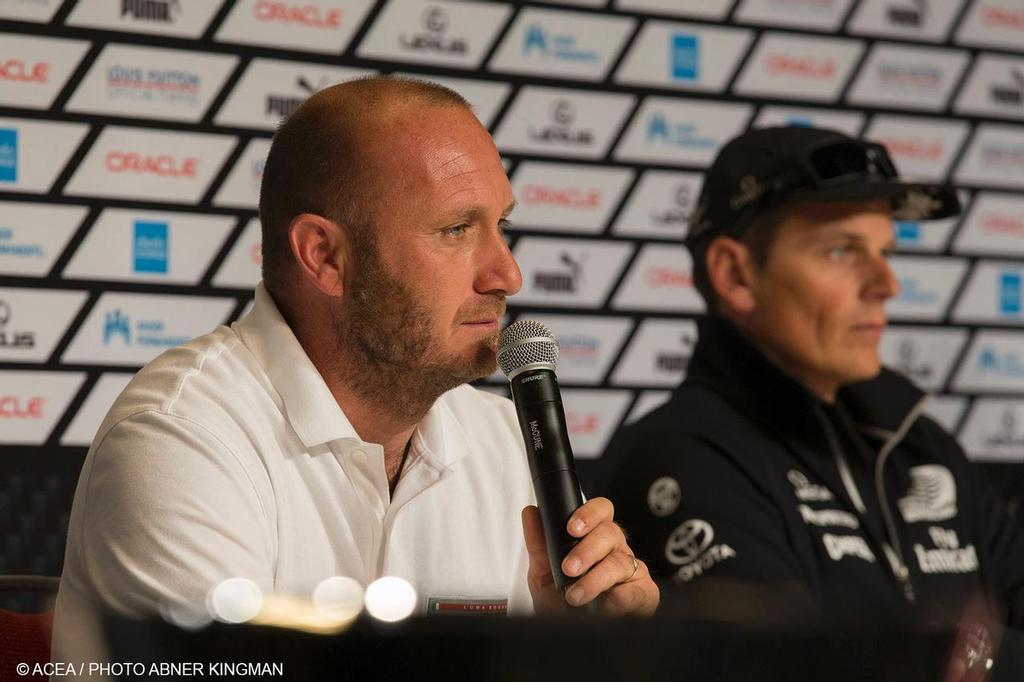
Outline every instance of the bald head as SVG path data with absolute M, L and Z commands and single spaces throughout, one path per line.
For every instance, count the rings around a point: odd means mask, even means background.
M 319 215 L 357 231 L 365 228 L 382 183 L 380 158 L 381 153 L 393 153 L 388 144 L 396 126 L 427 109 L 446 108 L 471 112 L 471 105 L 458 93 L 434 83 L 379 76 L 373 76 L 332 86 L 312 95 L 281 125 L 275 135 L 265 164 L 261 187 L 259 209 L 262 233 L 263 279 L 268 291 L 281 297 L 285 295 L 294 272 L 288 240 L 288 228 L 294 217 L 304 213 Z

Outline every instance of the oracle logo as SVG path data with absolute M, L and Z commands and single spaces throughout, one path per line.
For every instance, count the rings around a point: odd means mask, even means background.
M 299 4 L 283 2 L 272 2 L 261 0 L 254 5 L 254 14 L 257 21 L 296 24 L 310 28 L 329 29 L 333 30 L 341 27 L 342 13 L 340 9 L 324 9 L 314 4 Z
M 691 274 L 683 270 L 661 266 L 656 266 L 648 269 L 645 273 L 644 278 L 648 286 L 655 288 L 667 287 L 692 288 L 693 284 L 693 280 Z
M 594 413 L 581 413 L 570 410 L 566 412 L 567 430 L 574 435 L 591 434 L 597 433 L 600 423 L 600 419 L 598 414 Z
M 39 419 L 43 418 L 43 411 L 46 400 L 42 397 L 35 397 L 24 399 L 18 396 L 5 395 L 0 397 L 0 418 L 27 419 Z
M 51 64 L 46 62 L 38 62 L 30 66 L 23 60 L 13 58 L 0 63 L 0 79 L 19 82 L 34 83 L 46 83 L 48 79 L 49 71 Z
M 1024 30 L 1024 11 L 1015 11 L 993 7 L 986 7 L 982 14 L 983 21 L 990 26 L 1000 26 L 1007 27 L 1019 30 Z
M 893 138 L 883 138 L 877 140 L 885 146 L 892 156 L 918 160 L 937 161 L 943 156 L 943 148 L 941 143 L 937 140 Z
M 524 204 L 537 204 L 554 205 L 572 209 L 591 210 L 600 208 L 602 200 L 602 194 L 600 190 L 594 189 L 583 189 L 575 187 L 562 188 L 540 185 L 528 184 L 523 187 L 522 193 Z
M 1011 216 L 991 213 L 983 216 L 981 222 L 982 230 L 988 233 L 1001 234 L 1024 235 L 1024 220 Z
M 830 79 L 836 77 L 837 69 L 835 60 L 830 58 L 822 60 L 812 57 L 797 57 L 780 54 L 767 56 L 765 63 L 765 68 L 768 73 L 774 75 L 795 75 L 808 78 L 823 79 Z
M 164 154 L 152 156 L 133 152 L 124 152 L 110 151 L 105 158 L 106 168 L 113 173 L 121 173 L 128 172 L 142 174 L 149 174 L 171 178 L 196 178 L 199 158 L 193 157 L 186 157 L 182 159 L 176 159 L 170 155 Z

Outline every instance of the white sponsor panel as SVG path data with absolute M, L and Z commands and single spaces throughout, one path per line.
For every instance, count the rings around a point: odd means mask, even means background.
M 934 42 L 943 42 L 948 34 L 965 0 L 860 0 L 856 5 L 856 9 L 847 25 L 847 29 L 852 33 L 858 34 Z
M 708 27 L 695 24 L 647 21 L 615 74 L 614 80 L 620 83 L 648 85 L 674 89 L 710 92 L 720 92 L 725 89 L 752 40 L 754 33 L 745 29 Z
M 733 16 L 735 20 L 748 23 L 821 30 L 827 32 L 833 32 L 837 30 L 841 21 L 846 15 L 852 0 L 742 0 Z
M 682 239 L 688 231 L 689 218 L 696 204 L 704 177 L 699 173 L 651 170 L 644 173 L 615 222 L 613 233 L 631 236 L 666 239 L 677 241 Z
M 933 119 L 891 115 L 878 115 L 872 120 L 864 134 L 865 138 L 884 145 L 901 175 L 908 179 L 940 181 L 947 177 L 950 165 L 960 149 L 968 131 L 968 124 L 962 121 Z
M 512 88 L 510 84 L 505 82 L 488 81 L 442 76 L 436 76 L 428 74 L 396 73 L 395 75 L 408 78 L 430 81 L 444 86 L 455 91 L 461 95 L 472 105 L 474 113 L 485 127 L 490 128 L 497 114 L 511 93 Z
M 502 153 L 528 153 L 545 156 L 596 159 L 604 157 L 614 136 L 621 128 L 636 99 L 635 96 L 531 86 L 525 86 L 519 92 L 495 133 L 495 142 Z
M 65 190 L 66 194 L 182 203 L 197 203 L 237 142 L 230 136 L 108 126 L 101 133 L 72 177 Z
M 894 225 L 897 249 L 901 251 L 922 252 L 940 252 L 944 251 L 953 231 L 961 221 L 963 214 L 967 212 L 971 202 L 971 197 L 969 193 L 961 190 L 958 194 L 962 208 L 961 214 L 944 219 L 924 221 L 895 221 Z
M 514 226 L 540 230 L 585 233 L 600 233 L 607 223 L 610 213 L 617 208 L 624 193 L 632 181 L 634 172 L 629 169 L 524 161 L 518 165 L 511 183 L 514 195 L 518 200 L 513 219 Z
M 825 102 L 835 102 L 865 47 L 861 41 L 828 37 L 811 37 L 775 32 L 765 32 L 759 41 L 734 87 L 735 92 L 744 95 L 763 96 L 784 99 L 801 99 Z
M 762 107 L 753 125 L 757 127 L 783 126 L 798 127 L 831 128 L 842 132 L 853 137 L 858 137 L 864 125 L 865 115 L 859 112 L 842 111 L 799 107 L 792 107 L 773 105 L 767 105 Z
M 173 49 L 109 44 L 105 46 L 66 105 L 68 111 L 198 123 L 238 62 L 238 57 Z
M 958 438 L 970 459 L 987 461 L 1024 462 L 1024 400 L 1010 400 L 991 398 L 979 398 L 974 401 L 961 429 Z
M 887 106 L 904 109 L 915 109 L 927 111 L 943 111 L 969 60 L 967 51 L 905 46 L 877 42 L 859 70 L 859 74 L 847 94 L 847 100 L 860 105 Z
M 248 223 L 239 237 L 235 242 L 231 250 L 213 279 L 212 284 L 216 287 L 254 289 L 261 278 L 262 256 L 261 250 L 262 242 L 261 225 L 258 218 L 252 218 Z
M 971 393 L 1024 393 L 1024 332 L 981 329 L 976 333 L 960 367 L 953 385 L 953 390 Z
M 962 280 L 967 269 L 966 259 L 910 256 L 893 256 L 889 262 L 894 274 L 900 284 L 900 294 L 886 302 L 886 311 L 891 320 L 923 321 L 939 321 L 943 319 L 953 296 Z
M 1024 256 L 1024 199 L 1017 194 L 989 192 L 979 192 L 965 217 L 952 249 L 958 253 L 981 254 L 988 254 L 1000 256 Z
M 194 39 L 200 37 L 223 4 L 223 0 L 120 0 L 116 2 L 98 2 L 87 0 L 79 0 L 66 20 L 68 25 L 135 33 L 167 35 Z
M 948 379 L 952 367 L 967 339 L 967 330 L 957 328 L 931 328 L 890 326 L 884 331 L 879 346 L 879 354 L 884 364 L 894 370 L 901 373 L 925 391 L 934 391 L 943 387 Z
M 688 364 L 697 340 L 697 324 L 691 320 L 646 319 L 641 324 L 631 340 L 630 344 L 611 377 L 611 385 L 644 386 L 674 388 L 685 378 Z
M 520 11 L 488 65 L 490 71 L 551 77 L 555 76 L 583 80 L 598 81 L 604 79 L 613 61 L 619 54 L 633 30 L 637 20 L 625 17 L 526 7 Z
M 967 398 L 962 396 L 946 395 L 930 395 L 925 405 L 925 414 L 934 420 L 950 433 L 954 433 L 967 407 Z
M 224 322 L 237 304 L 236 299 L 199 296 L 106 292 L 98 300 L 62 357 L 62 362 L 72 364 L 95 364 L 117 366 L 142 366 L 162 352 L 211 331 Z
M 214 197 L 212 202 L 216 206 L 221 206 L 250 209 L 258 209 L 260 192 L 265 162 L 270 149 L 271 138 L 253 138 L 248 144 Z
M 1024 126 L 1016 126 L 982 123 L 976 128 L 973 138 L 954 175 L 955 181 L 960 184 L 975 185 L 989 185 L 995 187 L 1013 189 L 1024 189 Z
M 612 301 L 612 307 L 617 310 L 657 311 L 670 312 L 702 312 L 704 308 L 703 300 L 693 286 L 692 261 L 688 250 L 681 245 L 646 244 L 642 248 L 631 269 Z
M 61 275 L 66 279 L 161 282 L 179 284 L 197 284 L 237 221 L 236 217 L 185 213 L 106 208 L 90 229 L 84 241 L 77 249 Z
M 559 381 L 564 384 L 598 385 L 602 382 L 612 361 L 617 355 L 628 333 L 632 330 L 633 324 L 629 318 L 568 315 L 543 315 L 530 313 L 528 317 L 544 325 L 554 334 L 559 346 L 558 368 L 557 373 Z
M 955 41 L 961 44 L 1005 49 L 1019 51 L 1024 42 L 1024 9 L 1019 0 L 975 0 L 962 21 L 955 36 Z
M 649 390 L 641 392 L 629 414 L 624 421 L 622 425 L 627 425 L 635 422 L 642 418 L 654 410 L 668 402 L 671 398 L 673 392 L 665 390 Z
M 1024 263 L 1009 261 L 978 261 L 975 266 L 953 313 L 953 319 L 958 322 L 993 323 L 1011 325 L 1024 325 Z
M 677 0 L 615 0 L 615 8 L 622 10 L 628 10 L 655 14 L 708 19 L 724 19 L 736 0 L 688 0 L 684 3 Z
M 17 202 L 0 202 L 0 275 L 31 276 L 42 276 L 46 275 L 88 212 L 86 207 Z
M 0 445 L 43 445 L 84 382 L 86 374 L 79 372 L 64 372 L 0 370 Z
M 960 90 L 954 108 L 957 113 L 963 113 L 1020 120 L 1024 120 L 1024 57 L 1007 57 L 981 53 L 975 60 L 965 86 Z
M 117 372 L 119 373 L 103 373 L 76 414 L 60 438 L 60 444 L 64 446 L 89 446 L 96 434 L 104 418 L 118 396 L 131 380 L 134 374 Z
M 344 51 L 375 3 L 370 0 L 238 0 L 216 34 L 217 41 L 340 55 Z
M 0 288 L 0 361 L 13 362 L 45 362 L 73 319 L 88 297 L 87 292 L 18 288 Z
M 509 299 L 511 305 L 526 305 L 533 304 L 562 307 L 596 308 L 604 303 L 634 248 L 631 243 L 524 236 L 516 241 L 513 252 L 522 271 L 523 285 L 519 292 Z
M 634 116 L 630 125 L 614 153 L 615 160 L 702 167 L 710 164 L 720 147 L 745 128 L 753 112 L 753 107 L 746 104 L 724 103 L 682 98 L 647 97 Z
M 229 97 L 213 119 L 217 125 L 251 128 L 273 131 L 284 117 L 292 113 L 306 98 L 320 90 L 331 85 L 375 73 L 370 70 L 260 58 L 251 61 Z
M 91 45 L 86 41 L 50 38 L 37 36 L 30 37 L 9 33 L 0 33 L 0 97 L 5 106 L 48 109 Z
M 0 18 L 40 23 L 48 23 L 59 8 L 63 5 L 65 0 L 6 0 L 0 3 Z
M 478 67 L 511 13 L 511 5 L 465 0 L 457 2 L 446 0 L 390 0 L 356 50 L 356 54 L 362 58 L 430 64 L 454 68 L 474 69 Z
M 632 392 L 624 390 L 574 389 L 566 389 L 561 391 L 565 414 L 567 429 L 572 445 L 573 454 L 580 459 L 591 459 L 600 457 L 606 444 L 621 422 L 622 418 L 632 399 Z
M 44 193 L 48 191 L 70 157 L 90 129 L 86 124 L 56 122 L 9 118 L 0 118 L 0 192 L 9 191 Z

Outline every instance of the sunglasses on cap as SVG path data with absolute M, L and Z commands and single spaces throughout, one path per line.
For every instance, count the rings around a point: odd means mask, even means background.
M 885 182 L 899 179 L 896 168 L 884 147 L 876 143 L 852 140 L 827 141 L 807 148 L 795 158 L 796 166 L 765 184 L 752 176 L 741 179 L 739 192 L 730 199 L 730 207 L 735 211 L 742 210 L 755 201 L 759 204 L 769 203 L 775 204 L 794 195 L 830 189 L 854 182 Z

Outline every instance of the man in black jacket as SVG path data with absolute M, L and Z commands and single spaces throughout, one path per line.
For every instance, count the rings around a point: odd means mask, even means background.
M 926 397 L 908 381 L 880 366 L 877 346 L 886 321 L 884 303 L 900 290 L 886 259 L 894 244 L 893 220 L 924 220 L 955 215 L 961 208 L 951 187 L 901 182 L 884 148 L 831 131 L 802 128 L 750 130 L 727 144 L 709 169 L 687 241 L 694 260 L 694 283 L 708 304 L 687 376 L 670 401 L 616 436 L 605 457 L 615 473 L 608 491 L 634 548 L 662 581 L 664 608 L 703 617 L 743 620 L 811 619 L 948 626 L 981 612 L 1019 626 L 1024 624 L 1024 540 L 999 501 L 951 436 L 923 413 Z

